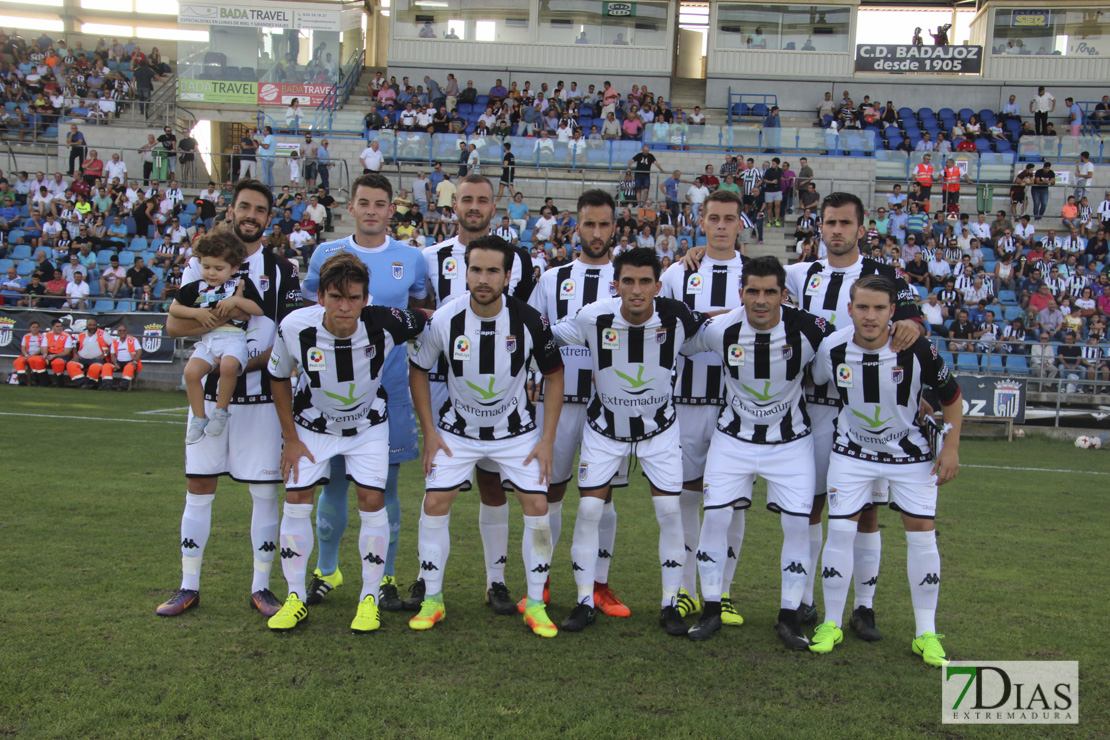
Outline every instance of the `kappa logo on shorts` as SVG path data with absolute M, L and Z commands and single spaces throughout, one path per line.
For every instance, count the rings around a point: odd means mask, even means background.
M 849 365 L 845 363 L 840 363 L 836 369 L 836 383 L 838 387 L 851 388 L 853 387 L 853 375 L 852 370 Z
M 588 463 L 580 463 L 578 469 L 578 480 L 582 481 L 586 480 L 588 476 Z

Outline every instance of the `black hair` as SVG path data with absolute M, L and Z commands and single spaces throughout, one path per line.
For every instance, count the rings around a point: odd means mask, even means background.
M 248 190 L 256 192 L 264 196 L 267 201 L 267 209 L 272 210 L 274 203 L 273 193 L 270 188 L 261 181 L 256 179 L 241 179 L 235 184 L 232 195 L 231 203 L 232 207 L 237 202 L 239 194 L 244 191 Z
M 634 248 L 620 252 L 613 261 L 614 279 L 618 282 L 623 266 L 634 267 L 651 267 L 656 281 L 660 277 L 662 269 L 660 258 L 654 249 L 648 248 Z
M 741 277 L 741 287 L 746 287 L 749 277 L 758 277 L 775 276 L 780 289 L 785 289 L 786 275 L 785 270 L 780 262 L 775 256 L 766 255 L 748 260 L 744 265 Z
M 502 238 L 493 234 L 488 234 L 471 241 L 467 246 L 464 258 L 465 262 L 469 267 L 469 257 L 472 251 L 477 249 L 479 250 L 496 251 L 501 253 L 503 257 L 503 267 L 506 274 L 511 272 L 515 252 L 512 246 Z
M 582 192 L 577 201 L 576 208 L 576 213 L 581 213 L 582 209 L 586 207 L 601 207 L 608 206 L 615 215 L 616 211 L 616 205 L 614 199 L 607 191 L 600 189 L 591 189 Z
M 862 202 L 859 197 L 854 194 L 845 192 L 832 192 L 823 199 L 820 212 L 823 221 L 825 218 L 825 212 L 827 208 L 838 208 L 850 205 L 854 206 L 856 211 L 856 224 L 864 224 L 864 207 Z
M 895 282 L 890 278 L 886 276 L 878 274 L 872 274 L 860 278 L 855 281 L 851 287 L 850 292 L 850 299 L 854 301 L 857 290 L 867 290 L 885 293 L 889 298 L 891 305 L 895 304 L 897 297 L 897 288 Z M 746 263 L 745 271 L 749 270 Z
M 387 193 L 387 198 L 392 202 L 393 194 L 393 190 L 392 185 L 389 179 L 382 175 L 377 173 L 367 173 L 357 177 L 351 184 L 350 198 L 353 201 L 359 187 L 367 187 L 373 189 L 378 189 Z

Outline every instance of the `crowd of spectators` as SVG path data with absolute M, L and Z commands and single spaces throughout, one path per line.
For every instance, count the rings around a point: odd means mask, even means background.
M 156 46 L 146 52 L 136 39 L 126 41 L 99 39 L 94 49 L 85 49 L 79 40 L 71 46 L 63 39 L 54 40 L 46 32 L 29 42 L 21 36 L 0 29 L 0 48 L 4 54 L 0 66 L 0 91 L 4 104 L 0 117 L 0 127 L 20 138 L 56 135 L 59 124 L 75 119 L 89 121 L 119 116 L 125 102 L 137 100 L 143 108 L 153 92 L 153 82 L 172 70 Z

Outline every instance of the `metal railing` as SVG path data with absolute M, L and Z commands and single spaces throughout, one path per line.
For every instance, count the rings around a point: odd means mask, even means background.
M 746 115 L 762 117 L 769 113 L 772 106 L 777 106 L 777 95 L 769 94 L 733 93 L 731 85 L 728 89 L 728 105 L 726 111 L 728 124 L 732 125 L 734 114 L 737 120 Z M 762 109 L 755 108 L 762 105 Z

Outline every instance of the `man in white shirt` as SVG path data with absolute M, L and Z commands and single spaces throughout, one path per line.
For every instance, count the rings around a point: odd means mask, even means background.
M 121 184 L 126 182 L 127 169 L 126 165 L 120 158 L 119 153 L 113 153 L 109 162 L 105 164 L 104 171 L 106 182 L 110 184 L 117 179 Z
M 1034 225 L 1031 221 L 1029 215 L 1023 215 L 1021 218 L 1021 223 L 1015 226 L 1013 234 L 1014 238 L 1023 249 L 1031 247 L 1036 229 Z
M 934 277 L 933 284 L 942 284 L 951 274 L 951 267 L 944 257 L 943 250 L 937 249 L 934 253 L 934 259 L 929 262 L 929 273 Z
M 90 291 L 88 283 L 86 282 L 84 273 L 80 271 L 75 271 L 72 282 L 67 283 L 66 292 L 67 299 L 66 303 L 66 307 L 79 310 L 87 310 L 87 301 Z
M 208 184 L 207 189 L 201 192 L 199 197 L 204 200 L 214 204 L 217 203 L 220 194 L 214 182 L 210 181 Z
M 54 178 L 45 183 L 48 191 L 52 198 L 60 198 L 64 197 L 65 193 L 69 186 L 61 172 L 56 172 Z
M 1046 134 L 1049 114 L 1053 113 L 1055 106 L 1055 99 L 1053 95 L 1047 92 L 1044 86 L 1039 86 L 1037 95 L 1030 101 L 1029 108 L 1030 112 L 1034 114 L 1035 128 L 1036 135 L 1040 136 Z
M 364 167 L 363 174 L 373 173 L 377 173 L 381 171 L 384 160 L 384 156 L 379 150 L 379 145 L 376 140 L 371 142 L 369 146 L 362 151 L 359 157 Z
M 289 243 L 300 255 L 307 263 L 311 253 L 306 253 L 305 248 L 315 244 L 315 240 L 313 236 L 309 231 L 302 228 L 300 222 L 294 224 L 293 231 L 288 235 Z
M 174 206 L 180 203 L 184 202 L 184 195 L 176 180 L 171 180 L 165 194 L 167 199 L 169 199 Z
M 1077 203 L 1081 201 L 1086 195 L 1088 186 L 1091 184 L 1095 170 L 1094 165 L 1090 160 L 1090 155 L 1088 151 L 1083 151 L 1080 155 L 1080 159 L 1076 164 L 1075 173 L 1076 181 L 1073 194 Z
M 317 228 L 322 231 L 326 222 L 327 214 L 324 206 L 320 204 L 316 195 L 311 195 L 309 201 L 309 205 L 306 209 L 304 215 L 308 217 L 317 224 Z
M 987 222 L 985 213 L 980 212 L 975 223 L 971 224 L 970 229 L 971 235 L 983 242 L 989 242 L 991 237 L 991 231 L 990 224 Z
M 705 186 L 703 178 L 699 176 L 695 178 L 694 184 L 689 187 L 686 193 L 686 202 L 690 204 L 693 217 L 695 221 L 700 217 L 700 213 L 701 207 L 705 200 L 710 194 L 709 189 Z

